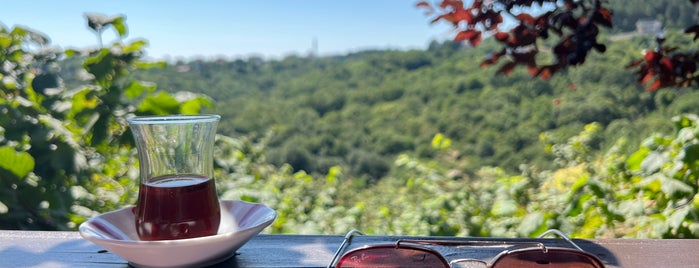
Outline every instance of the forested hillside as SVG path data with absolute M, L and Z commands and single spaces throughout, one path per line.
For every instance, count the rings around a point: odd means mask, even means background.
M 290 56 L 283 59 L 266 61 L 258 58 L 230 60 L 201 60 L 171 64 L 166 69 L 152 69 L 140 73 L 137 78 L 156 82 L 160 88 L 173 92 L 188 91 L 203 93 L 215 99 L 215 108 L 209 111 L 223 115 L 220 131 L 226 135 L 260 137 L 269 135 L 268 159 L 276 164 L 289 163 L 297 170 L 325 174 L 332 165 L 346 166 L 352 175 L 378 179 L 388 174 L 395 156 L 406 153 L 423 158 L 431 157 L 430 143 L 437 133 L 451 139 L 466 175 L 483 166 L 497 166 L 516 173 L 522 164 L 545 168 L 553 168 L 552 158 L 539 137 L 563 141 L 580 132 L 585 124 L 599 122 L 606 133 L 593 150 L 604 151 L 623 136 L 633 147 L 643 138 L 654 132 L 669 132 L 673 129 L 667 118 L 683 112 L 699 112 L 699 107 L 693 104 L 699 96 L 695 91 L 680 89 L 650 93 L 637 83 L 631 71 L 625 68 L 653 38 L 640 36 L 633 39 L 611 43 L 607 52 L 593 56 L 589 63 L 547 81 L 516 72 L 508 77 L 494 75 L 493 69 L 479 67 L 479 63 L 493 47 L 486 44 L 476 49 L 464 47 L 452 42 L 434 43 L 425 51 L 368 51 L 337 57 Z
M 644 19 L 657 19 L 666 27 L 677 29 L 685 29 L 690 26 L 695 24 L 699 18 L 693 5 L 688 1 L 674 1 L 670 0 L 666 1 L 642 0 L 615 0 L 609 2 L 609 6 L 614 12 L 613 22 L 615 32 L 634 31 L 636 28 L 636 21 Z

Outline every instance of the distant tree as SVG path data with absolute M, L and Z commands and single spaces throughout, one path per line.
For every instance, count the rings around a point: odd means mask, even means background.
M 552 75 L 571 66 L 583 64 L 591 51 L 605 52 L 606 46 L 597 40 L 601 27 L 611 28 L 613 11 L 607 7 L 607 0 L 480 0 L 468 1 L 469 5 L 460 0 L 442 0 L 434 4 L 424 1 L 417 2 L 416 6 L 427 10 L 428 16 L 433 16 L 432 22 L 446 22 L 452 25 L 456 33 L 453 40 L 467 42 L 473 46 L 478 46 L 485 36 L 492 36 L 503 45 L 502 50 L 489 56 L 480 64 L 484 67 L 503 61 L 496 73 L 508 75 L 519 65 L 525 66 L 531 75 L 548 80 Z M 643 58 L 633 62 L 627 67 L 637 69 L 638 82 L 647 86 L 648 91 L 669 87 L 688 87 L 699 84 L 699 74 L 697 70 L 699 55 L 696 51 L 680 51 L 675 47 L 665 46 L 663 37 L 657 37 L 657 48 L 645 50 Z M 556 38 L 550 53 L 553 61 L 543 64 L 539 62 L 541 52 L 539 40 Z M 686 28 L 685 33 L 694 35 L 694 40 L 699 39 L 699 24 Z M 509 27 L 505 22 L 506 18 L 514 19 L 516 25 Z M 696 4 L 699 0 L 689 0 L 692 4 Z

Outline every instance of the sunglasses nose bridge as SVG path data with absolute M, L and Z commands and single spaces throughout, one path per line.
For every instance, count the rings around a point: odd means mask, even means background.
M 488 264 L 484 261 L 482 260 L 472 259 L 458 259 L 450 262 L 449 264 L 451 268 L 488 268 Z

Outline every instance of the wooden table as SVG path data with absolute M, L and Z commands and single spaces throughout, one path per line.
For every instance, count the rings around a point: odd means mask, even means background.
M 0 267 L 128 267 L 127 261 L 82 238 L 77 232 L 11 231 L 0 231 Z M 213 267 L 326 267 L 343 239 L 342 235 L 266 235 L 262 234 L 255 237 L 237 251 L 237 255 Z M 630 239 L 615 239 L 581 240 L 575 239 L 575 242 L 585 250 L 599 256 L 608 267 L 699 267 L 699 239 L 687 240 L 670 239 L 662 240 Z M 349 248 L 370 244 L 396 241 L 397 237 L 383 236 L 355 236 Z M 471 256 L 488 256 L 494 253 L 484 249 L 468 249 L 472 252 L 463 251 L 459 254 Z M 515 239 L 519 241 L 543 241 L 548 245 L 565 245 L 561 239 Z M 472 238 L 485 240 L 516 240 L 510 239 Z

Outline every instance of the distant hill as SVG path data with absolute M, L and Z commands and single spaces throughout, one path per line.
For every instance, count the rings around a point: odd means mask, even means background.
M 440 132 L 452 140 L 467 173 L 481 166 L 500 166 L 515 172 L 521 163 L 545 167 L 554 165 L 539 138 L 542 133 L 563 140 L 580 132 L 584 124 L 597 121 L 606 128 L 605 136 L 599 140 L 598 149 L 605 149 L 621 137 L 635 142 L 655 131 L 672 131 L 667 118 L 682 112 L 699 113 L 699 107 L 690 102 L 699 94 L 691 90 L 672 89 L 654 93 L 637 84 L 633 75 L 624 65 L 637 58 L 638 52 L 649 44 L 649 38 L 635 37 L 628 40 L 612 43 L 605 54 L 594 54 L 587 64 L 556 76 L 551 81 L 535 80 L 521 70 L 508 77 L 495 75 L 495 68 L 482 69 L 478 65 L 485 55 L 496 48 L 487 42 L 477 49 L 465 49 L 453 42 L 433 43 L 426 51 L 366 51 L 342 56 L 318 58 L 291 56 L 281 60 L 267 61 L 257 58 L 229 60 L 181 62 L 162 69 L 153 69 L 140 74 L 138 78 L 156 82 L 160 88 L 170 91 L 190 91 L 207 94 L 215 100 L 216 108 L 210 111 L 223 115 L 220 131 L 228 135 L 260 138 L 271 132 L 268 159 L 275 163 L 290 163 L 296 169 L 324 173 L 333 165 L 344 165 L 354 175 L 377 179 L 389 173 L 393 157 L 402 152 L 429 158 L 434 151 L 430 144 L 433 137 Z
M 609 0 L 607 5 L 614 10 L 613 18 L 614 32 L 627 32 L 636 30 L 636 24 L 639 20 L 650 19 L 656 19 L 662 23 L 664 27 L 672 29 L 684 29 L 699 22 L 699 18 L 697 15 L 697 8 L 687 0 Z

